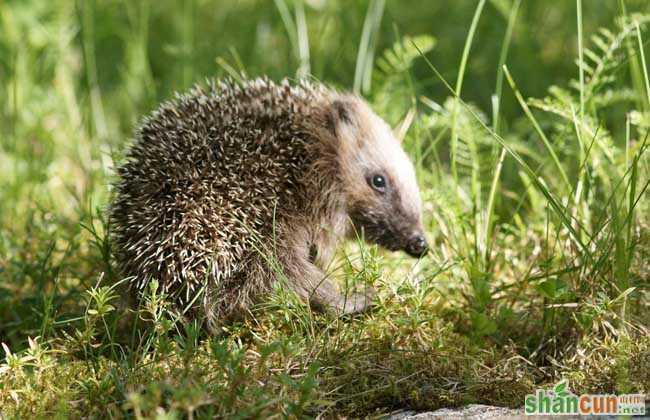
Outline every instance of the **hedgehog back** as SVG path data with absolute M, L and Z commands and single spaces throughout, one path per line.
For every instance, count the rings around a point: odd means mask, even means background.
M 125 162 L 117 171 L 116 198 L 110 210 L 118 263 L 124 275 L 135 277 L 131 284 L 142 290 L 151 279 L 157 279 L 166 291 L 188 303 L 203 286 L 218 286 L 220 282 L 244 278 L 247 262 L 259 250 L 258 245 L 272 241 L 274 216 L 299 212 L 306 200 L 302 180 L 308 167 L 317 159 L 311 147 L 316 141 L 303 126 L 325 92 L 309 85 L 291 86 L 285 82 L 279 85 L 263 80 L 255 80 L 239 86 L 232 83 L 211 84 L 206 88 L 198 87 L 164 104 L 140 125 Z

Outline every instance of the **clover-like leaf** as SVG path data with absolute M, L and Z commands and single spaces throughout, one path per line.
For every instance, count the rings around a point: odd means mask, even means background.
M 570 395 L 570 393 L 567 388 L 568 383 L 565 379 L 557 384 L 556 384 L 554 388 L 554 392 L 556 396 L 564 397 Z

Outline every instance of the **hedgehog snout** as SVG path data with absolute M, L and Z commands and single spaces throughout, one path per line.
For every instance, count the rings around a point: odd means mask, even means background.
M 405 247 L 405 252 L 413 257 L 419 258 L 425 255 L 428 251 L 429 247 L 427 241 L 422 233 L 416 233 L 410 238 Z

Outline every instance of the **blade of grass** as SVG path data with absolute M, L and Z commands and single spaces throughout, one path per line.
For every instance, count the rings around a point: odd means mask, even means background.
M 647 67 L 645 59 L 644 46 L 642 39 L 640 28 L 638 21 L 636 21 L 635 24 L 637 34 L 638 44 L 641 61 L 641 65 L 643 72 L 647 100 L 650 105 L 650 84 Z
M 482 213 L 477 209 L 481 208 L 481 187 L 479 179 L 480 167 L 480 162 L 478 157 L 472 152 L 471 176 L 470 180 L 471 192 L 471 198 L 474 203 L 473 210 L 473 216 L 475 220 L 473 232 L 474 236 L 474 255 L 476 260 L 480 260 L 480 254 L 485 248 L 485 242 L 481 240 L 481 232 L 480 227 L 484 223 L 481 219 Z M 476 7 L 465 42 L 457 75 L 455 90 L 455 97 L 460 99 L 465 73 L 466 67 L 477 26 L 485 4 L 485 0 L 481 0 Z M 451 120 L 451 137 L 450 141 L 451 145 L 450 149 L 451 153 L 451 169 L 456 188 L 461 188 L 458 176 L 457 162 L 458 156 L 458 142 L 459 138 L 458 127 L 458 118 L 459 104 L 457 99 L 453 105 Z M 456 194 L 460 205 L 460 198 L 461 194 Z
M 505 75 L 518 101 L 524 112 L 533 125 L 536 131 L 542 140 L 553 161 L 553 162 L 568 190 L 571 190 L 571 184 L 565 171 L 560 162 L 558 157 L 548 139 L 541 128 L 538 123 L 520 92 L 506 65 L 504 65 L 504 69 Z
M 604 212 L 594 224 L 595 228 L 595 232 L 590 240 L 585 245 L 589 247 L 598 238 L 597 232 L 602 231 L 611 220 L 611 216 L 608 212 Z M 631 173 L 631 166 L 629 166 L 624 173 L 618 180 L 615 185 L 611 188 L 609 197 L 602 208 L 607 208 L 611 206 L 612 202 L 616 197 L 617 192 L 625 180 L 629 173 Z M 647 141 L 650 134 L 650 129 L 645 132 L 643 141 L 635 158 L 640 162 L 640 156 L 645 153 L 647 147 L 650 147 Z
M 108 137 L 108 130 L 103 105 L 102 93 L 99 85 L 96 61 L 94 37 L 94 2 L 79 2 L 77 7 L 81 9 L 80 23 L 82 30 L 82 48 L 87 79 L 89 86 L 89 93 L 91 108 L 95 130 L 98 137 L 103 140 Z
M 362 84 L 362 93 L 368 93 L 371 89 L 372 73 L 376 46 L 378 39 L 379 29 L 384 12 L 385 0 L 377 0 L 377 3 L 375 7 L 374 18 L 374 25 L 372 35 L 371 47 L 369 50 L 368 57 L 366 61 L 366 66 L 364 70 Z
M 629 66 L 632 83 L 635 91 L 640 92 L 643 90 L 643 77 L 637 55 L 630 37 L 625 37 L 625 43 L 627 54 L 626 58 L 622 64 L 623 64 L 629 61 Z M 629 20 L 627 11 L 624 0 L 619 0 L 619 8 L 621 12 L 620 14 L 625 21 Z M 650 105 L 643 96 L 636 99 L 638 109 L 648 109 Z
M 291 50 L 295 53 L 298 58 L 300 57 L 299 50 L 299 45 L 297 37 L 297 33 L 298 33 L 296 25 L 292 17 L 288 6 L 285 0 L 273 0 L 279 13 L 289 40 L 291 46 Z
M 584 155 L 584 145 L 582 138 L 579 122 L 572 104 L 571 105 L 571 113 L 578 142 L 580 165 L 578 172 L 578 180 L 575 187 L 575 192 L 573 195 L 573 201 L 574 207 L 573 212 L 573 216 L 576 221 L 578 217 L 579 205 L 582 194 L 584 182 L 587 175 L 586 166 L 586 158 Z M 567 210 L 570 206 L 570 202 L 567 202 Z M 595 141 L 596 136 L 593 137 L 592 145 Z
M 222 57 L 217 57 L 215 60 L 216 64 L 223 69 L 226 73 L 240 84 L 244 81 L 241 74 Z
M 583 37 L 582 10 L 582 0 L 576 0 L 577 18 L 578 46 L 579 62 L 584 64 Z M 585 88 L 584 79 L 584 65 L 578 66 L 579 70 L 580 103 L 580 119 L 584 118 L 585 99 L 584 92 Z
M 300 64 L 299 68 L 297 72 L 297 77 L 300 79 L 308 77 L 310 73 L 310 54 L 308 34 L 303 1 L 301 0 L 297 0 L 295 4 L 295 11 L 298 47 L 298 53 Z
M 500 106 L 502 94 L 503 78 L 503 67 L 505 63 L 511 40 L 513 30 L 521 0 L 516 0 L 510 12 L 506 31 L 502 45 L 498 66 L 494 99 L 493 104 L 493 131 L 499 134 L 499 128 Z M 484 235 L 484 239 L 486 243 L 485 252 L 485 260 L 487 265 L 492 247 L 492 234 L 494 226 L 494 213 L 495 199 L 503 164 L 506 154 L 506 150 L 501 147 L 490 188 L 487 205 L 487 211 Z
M 524 170 L 538 189 L 550 203 L 552 208 L 559 218 L 561 222 L 569 232 L 572 238 L 585 255 L 590 256 L 590 252 L 586 247 L 573 227 L 571 221 L 572 219 L 566 215 L 564 208 L 553 195 L 543 180 L 525 161 L 504 139 L 485 124 L 479 115 L 468 105 L 463 100 L 456 96 L 459 101 L 488 134 L 506 150 Z M 428 59 L 419 49 L 415 43 L 412 43 L 429 67 L 442 82 L 449 92 L 453 95 L 455 94 L 453 89 L 442 75 Z
M 638 179 L 638 170 L 639 154 L 632 162 L 632 169 L 630 182 L 629 197 L 627 209 L 627 212 L 629 216 L 627 227 L 626 238 L 627 257 L 626 266 L 626 277 L 629 277 L 629 270 L 632 260 L 636 243 L 634 240 L 632 219 L 634 219 L 634 198 L 636 194 L 636 190 Z M 630 139 L 629 118 L 627 119 L 626 140 L 626 162 L 627 164 L 630 145 Z M 642 149 L 638 152 L 641 153 Z
M 465 70 L 476 28 L 485 4 L 485 0 L 481 0 L 478 4 L 473 17 L 464 46 L 456 82 L 455 88 L 453 92 L 456 97 L 460 97 L 465 73 Z M 458 185 L 457 160 L 457 147 L 458 137 L 457 124 L 458 102 L 457 100 L 454 104 L 452 115 L 451 140 L 451 169 L 454 180 Z
M 383 14 L 385 0 L 373 0 L 369 5 L 364 22 L 356 62 L 353 86 L 353 91 L 358 94 L 362 92 L 369 92 L 371 83 L 370 76 L 372 71 L 376 36 Z
M 650 145 L 648 141 L 650 130 L 647 130 L 640 148 L 634 159 L 632 165 L 628 167 L 625 173 L 619 180 L 610 195 L 604 208 L 609 208 L 615 200 L 619 186 L 621 185 L 629 173 L 630 175 L 629 186 L 634 182 L 636 187 L 636 179 L 633 180 L 631 174 L 634 168 L 638 163 Z M 650 183 L 649 179 L 645 184 L 636 198 L 630 197 L 628 213 L 622 223 L 618 223 L 610 235 L 613 238 L 618 238 L 624 231 L 631 222 L 634 214 L 634 210 L 643 196 Z M 612 250 L 615 244 L 615 240 L 609 240 L 605 242 L 605 248 L 598 260 L 591 266 L 591 270 L 588 277 L 592 277 L 598 274 L 602 268 L 606 267 Z M 596 224 L 597 228 L 600 226 L 600 231 L 604 231 L 604 228 L 608 221 Z M 586 245 L 591 246 L 591 241 Z M 596 239 L 597 235 L 594 235 L 594 240 Z M 610 219 L 615 217 L 611 215 Z
M 599 274 L 601 270 L 607 267 L 611 252 L 615 244 L 614 240 L 608 240 L 606 248 L 601 254 L 601 256 L 592 266 L 593 268 L 587 277 L 594 277 Z M 611 235 L 614 238 L 620 235 L 628 224 L 631 223 L 633 212 L 631 211 L 626 217 L 624 221 Z M 634 210 L 650 185 L 650 179 L 644 185 L 640 192 L 632 202 L 631 209 Z
M 183 54 L 182 73 L 183 87 L 190 86 L 194 79 L 194 63 L 195 35 L 194 31 L 195 27 L 195 18 L 197 10 L 196 0 L 187 0 L 183 2 L 182 31 Z

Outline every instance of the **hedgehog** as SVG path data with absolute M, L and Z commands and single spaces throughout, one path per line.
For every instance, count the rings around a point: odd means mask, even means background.
M 372 293 L 341 294 L 326 271 L 340 241 L 358 235 L 391 251 L 402 250 L 414 257 L 422 257 L 428 250 L 422 223 L 420 195 L 413 165 L 389 127 L 360 96 L 335 90 L 316 82 L 275 83 L 266 78 L 240 81 L 212 81 L 175 96 L 141 121 L 124 162 L 118 169 L 109 215 L 118 269 L 128 280 L 130 295 L 138 298 L 154 278 L 176 307 L 186 309 L 205 320 L 212 331 L 224 321 L 242 316 L 280 281 L 314 310 L 348 314 L 365 311 L 372 303 Z

